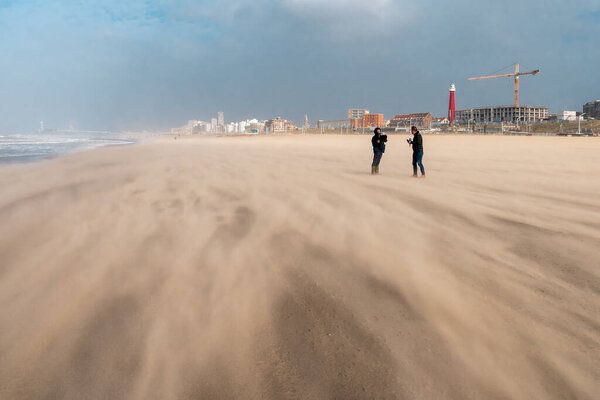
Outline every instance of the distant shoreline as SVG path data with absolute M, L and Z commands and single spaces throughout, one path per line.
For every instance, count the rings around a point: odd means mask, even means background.
M 160 134 L 158 136 L 183 138 L 192 137 L 258 137 L 281 136 L 301 136 L 305 135 L 316 136 L 324 135 L 343 136 L 366 136 L 372 134 L 372 129 L 364 132 L 345 132 L 341 133 L 334 130 L 327 130 L 322 133 L 317 131 L 315 132 L 300 132 L 255 133 L 251 134 L 238 133 L 224 134 L 226 133 L 192 134 L 168 133 Z M 424 130 L 420 131 L 424 135 L 470 136 L 533 136 L 548 137 L 552 136 L 573 137 L 596 137 L 600 136 L 598 133 L 584 133 L 580 134 L 574 133 L 529 132 L 489 132 L 485 133 L 481 132 L 457 132 L 445 131 L 435 132 Z M 385 128 L 381 131 L 388 135 L 411 135 L 410 132 L 387 130 Z
M 306 136 L 311 137 L 346 136 L 350 137 L 371 135 L 370 131 L 363 133 L 354 132 L 346 134 L 333 131 L 327 131 L 322 133 L 317 132 L 293 133 L 274 133 L 244 134 L 240 133 L 226 134 L 175 134 L 166 132 L 157 134 L 136 136 L 120 139 L 114 139 L 114 143 L 109 143 L 88 147 L 84 147 L 72 150 L 43 156 L 15 155 L 14 158 L 27 158 L 27 160 L 8 160 L 0 156 L 0 168 L 23 166 L 42 163 L 69 155 L 89 152 L 105 148 L 112 147 L 133 146 L 162 138 L 176 140 L 227 138 L 240 138 L 245 137 L 249 138 L 286 137 L 299 137 Z M 422 131 L 423 135 L 428 136 L 453 136 L 458 137 L 471 136 L 475 137 L 494 136 L 503 136 L 507 137 L 511 136 L 534 137 L 577 137 L 581 138 L 590 137 L 600 137 L 596 134 L 565 134 L 543 133 L 508 132 L 502 133 L 497 132 L 483 133 L 459 132 L 434 132 Z M 393 136 L 407 136 L 411 134 L 407 132 L 391 131 L 384 132 L 388 135 Z

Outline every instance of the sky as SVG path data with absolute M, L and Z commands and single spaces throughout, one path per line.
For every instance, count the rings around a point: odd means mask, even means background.
M 319 119 L 346 119 L 347 108 L 366 108 L 390 118 L 397 114 L 428 112 L 440 117 L 447 114 L 449 85 L 455 82 L 457 108 L 513 104 L 513 82 L 507 78 L 467 82 L 468 77 L 509 71 L 518 60 L 522 71 L 540 68 L 541 74 L 521 78 L 520 104 L 550 107 L 551 111 L 581 110 L 583 103 L 600 98 L 600 0 L 453 0 L 61 0 L 0 0 L 0 133 L 34 132 L 42 119 L 49 128 L 95 130 L 141 130 L 158 131 L 185 124 L 190 119 L 209 120 L 222 110 L 227 121 L 251 118 L 268 119 L 279 116 L 301 123 L 306 113 L 312 125 Z

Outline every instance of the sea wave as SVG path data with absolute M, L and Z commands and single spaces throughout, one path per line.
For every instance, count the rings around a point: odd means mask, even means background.
M 130 138 L 125 139 L 117 135 L 97 134 L 45 134 L 36 134 L 24 135 L 20 134 L 0 136 L 0 164 L 4 163 L 27 162 L 38 161 L 64 154 L 87 150 L 100 147 L 126 145 L 134 144 L 136 142 Z

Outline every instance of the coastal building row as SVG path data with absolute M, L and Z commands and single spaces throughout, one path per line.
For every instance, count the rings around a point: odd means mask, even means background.
M 233 129 L 239 129 L 233 124 L 226 125 L 225 122 L 224 112 L 219 111 L 216 118 L 211 118 L 210 122 L 208 122 L 197 120 L 189 120 L 187 124 L 181 127 L 171 129 L 171 133 L 178 134 L 186 134 L 219 133 L 226 133 Z
M 331 130 L 350 129 L 354 130 L 371 129 L 376 127 L 387 128 L 393 128 L 399 130 L 408 129 L 412 126 L 416 126 L 420 129 L 425 129 L 447 125 L 451 122 L 446 117 L 440 118 L 434 118 L 432 114 L 428 112 L 424 113 L 400 114 L 391 119 L 386 121 L 383 114 L 370 113 L 368 109 L 349 109 L 347 114 L 348 118 L 343 120 L 319 120 L 317 123 L 317 129 Z
M 384 114 L 372 113 L 367 109 L 347 109 L 347 119 L 339 120 L 318 120 L 317 129 L 331 130 L 350 129 L 354 130 L 371 129 L 375 127 L 402 129 L 415 125 L 420 129 L 432 128 L 450 124 L 449 118 L 434 118 L 431 113 L 398 114 L 389 121 L 384 121 Z M 580 113 L 573 111 L 565 111 L 555 114 L 548 114 L 548 107 L 512 106 L 499 106 L 497 107 L 482 107 L 455 111 L 456 122 L 466 124 L 470 123 L 483 124 L 504 122 L 519 123 L 534 123 L 546 121 L 576 121 Z M 191 120 L 184 126 L 172 129 L 172 133 L 185 134 L 232 133 L 276 133 L 297 131 L 298 127 L 291 121 L 279 117 L 268 120 L 259 120 L 255 119 L 225 124 L 224 112 L 219 112 L 216 118 L 212 118 L 210 122 Z M 600 99 L 583 104 L 583 115 L 587 118 L 600 119 Z M 309 129 L 308 117 L 306 115 L 302 129 Z
M 466 124 L 470 123 L 481 124 L 504 122 L 519 123 L 533 123 L 547 121 L 575 121 L 581 113 L 573 111 L 563 111 L 556 114 L 548 114 L 548 107 L 512 106 L 499 106 L 495 107 L 483 107 L 460 110 L 455 111 L 456 122 Z M 431 113 L 398 114 L 389 121 L 384 121 L 384 115 L 379 113 L 372 113 L 367 109 L 347 109 L 347 119 L 339 120 L 318 120 L 317 129 L 331 130 L 348 129 L 357 130 L 378 127 L 385 127 L 397 129 L 403 129 L 414 125 L 420 129 L 436 127 L 449 124 L 450 120 L 446 118 L 434 118 Z M 298 129 L 293 122 L 279 117 L 269 120 L 260 120 L 254 119 L 226 124 L 223 111 L 219 111 L 216 118 L 211 118 L 210 122 L 191 120 L 184 126 L 172 129 L 172 133 L 187 134 L 232 133 L 270 133 L 291 132 Z M 583 104 L 583 117 L 600 119 L 600 99 Z M 309 129 L 310 125 L 306 115 L 302 129 Z
M 296 125 L 292 122 L 279 117 L 269 120 L 250 119 L 245 121 L 225 123 L 223 113 L 219 113 L 218 118 L 212 118 L 210 122 L 195 120 L 191 120 L 185 125 L 181 127 L 171 129 L 172 134 L 192 135 L 193 134 L 211 134 L 228 133 L 232 134 L 239 133 L 270 133 L 291 132 L 297 130 Z M 308 125 L 308 119 L 306 116 L 304 124 Z

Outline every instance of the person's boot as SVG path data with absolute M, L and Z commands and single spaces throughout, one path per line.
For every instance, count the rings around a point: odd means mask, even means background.
M 371 173 L 372 175 L 376 174 L 376 167 L 374 166 L 373 165 L 371 169 Z
M 375 173 L 378 174 L 379 174 L 379 166 L 376 166 L 375 169 Z

